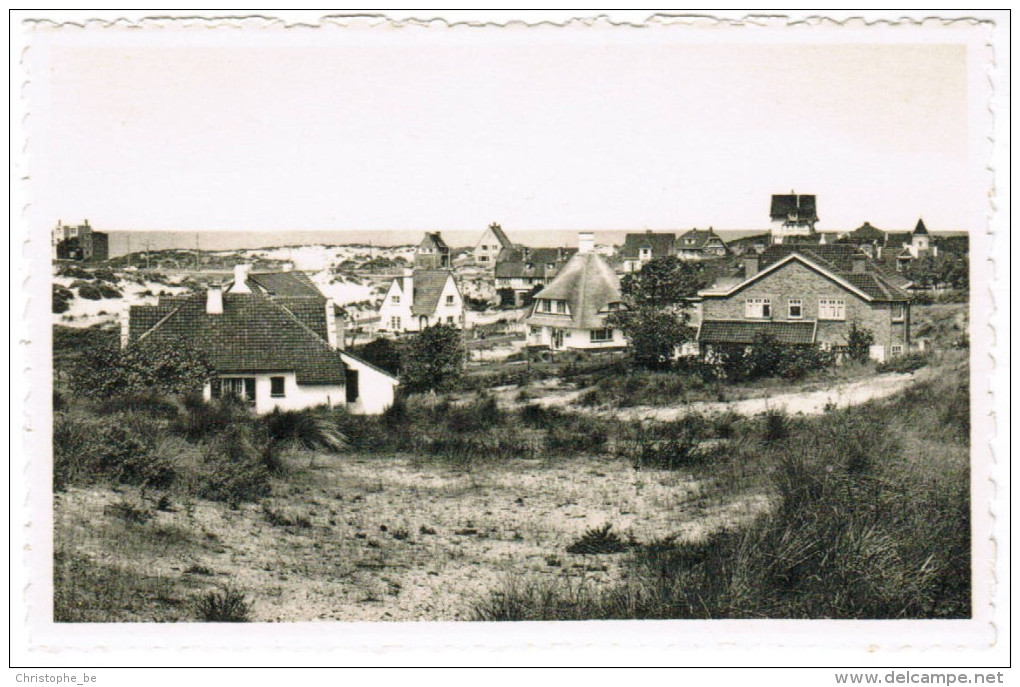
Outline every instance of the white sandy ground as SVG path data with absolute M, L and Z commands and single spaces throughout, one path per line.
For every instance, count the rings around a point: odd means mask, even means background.
M 732 411 L 745 416 L 750 416 L 777 409 L 792 414 L 815 415 L 823 413 L 829 408 L 847 407 L 890 396 L 904 389 L 924 371 L 911 373 L 887 373 L 851 382 L 840 383 L 825 389 L 773 394 L 736 401 L 720 402 L 692 402 L 669 406 L 637 406 L 625 408 L 601 409 L 572 405 L 571 409 L 578 412 L 587 412 L 609 415 L 624 420 L 647 419 L 665 421 L 674 420 L 689 414 L 714 414 Z M 546 395 L 532 399 L 528 402 L 548 406 L 569 406 L 586 390 L 557 391 L 553 385 Z
M 104 509 L 123 500 L 138 503 L 137 492 L 115 493 L 107 489 L 72 489 L 55 497 L 57 548 L 170 581 L 187 620 L 188 604 L 199 594 L 229 583 L 241 587 L 255 603 L 255 621 L 358 620 L 468 620 L 473 603 L 511 580 L 553 581 L 559 579 L 596 588 L 624 578 L 623 555 L 569 555 L 564 549 L 588 528 L 612 523 L 614 532 L 646 542 L 672 535 L 694 541 L 721 527 L 735 526 L 765 510 L 766 498 L 752 493 L 723 503 L 702 495 L 702 485 L 679 472 L 634 470 L 627 462 L 598 458 L 517 461 L 468 473 L 418 465 L 403 457 L 355 458 L 348 456 L 318 456 L 313 466 L 282 480 L 266 503 L 283 514 L 307 516 L 311 527 L 290 527 L 270 524 L 260 505 L 249 504 L 233 510 L 223 504 L 199 501 L 190 509 L 175 502 L 176 512 L 160 512 L 144 526 L 125 523 Z M 206 574 L 187 572 L 198 565 Z

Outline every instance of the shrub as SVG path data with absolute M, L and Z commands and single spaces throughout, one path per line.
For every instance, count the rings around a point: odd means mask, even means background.
M 62 313 L 67 312 L 70 308 L 70 303 L 74 298 L 74 293 L 69 289 L 58 284 L 52 284 L 52 313 Z
M 270 442 L 278 447 L 289 444 L 298 445 L 308 450 L 321 450 L 337 452 L 346 448 L 347 444 L 337 425 L 330 416 L 328 412 L 321 409 L 309 409 L 281 411 L 277 408 L 260 419 L 268 431 Z
M 102 298 L 107 299 L 121 298 L 122 294 L 119 290 L 105 283 L 98 283 L 96 286 Z
M 612 524 L 606 523 L 600 528 L 588 528 L 585 533 L 566 548 L 567 553 L 576 554 L 610 554 L 623 552 L 633 546 L 633 542 L 625 542 L 616 533 L 611 532 Z
M 766 442 L 774 442 L 787 438 L 790 433 L 790 423 L 788 415 L 784 410 L 776 408 L 769 408 L 763 415 L 763 437 Z
M 411 338 L 403 354 L 401 366 L 403 384 L 406 390 L 411 392 L 436 390 L 450 386 L 461 376 L 464 365 L 464 352 L 462 348 L 461 333 L 455 326 L 438 324 L 427 328 Z
M 89 300 L 99 300 L 103 298 L 102 293 L 99 288 L 91 284 L 83 283 L 77 288 L 78 296 L 81 298 Z
M 899 373 L 911 373 L 931 362 L 930 354 L 918 352 L 901 356 L 893 357 L 882 363 L 876 365 L 876 371 L 880 373 L 894 372 Z
M 751 381 L 768 377 L 781 377 L 789 379 L 801 378 L 810 372 L 828 367 L 835 363 L 835 355 L 816 346 L 780 344 L 770 335 L 757 335 L 751 345 L 731 344 L 716 346 L 714 350 L 716 361 L 724 376 L 731 381 Z
M 660 438 L 653 435 L 644 435 L 638 440 L 636 449 L 632 449 L 631 460 L 635 469 L 656 469 L 675 470 L 690 466 L 697 462 L 698 456 L 697 451 L 699 444 L 693 431 L 687 427 L 680 426 L 675 428 L 673 435 L 665 438 Z
M 270 467 L 266 465 L 265 454 L 266 438 L 257 436 L 256 426 L 251 424 L 230 424 L 207 448 L 205 458 L 205 476 L 198 493 L 201 497 L 233 504 L 256 501 L 271 493 Z
M 364 360 L 394 375 L 399 374 L 401 369 L 401 351 L 399 345 L 389 339 L 379 337 L 365 344 L 352 349 L 352 353 Z
M 95 412 L 101 415 L 110 415 L 128 412 L 137 412 L 156 418 L 172 419 L 178 417 L 179 409 L 176 404 L 164 397 L 151 393 L 143 393 L 139 394 L 129 394 L 105 399 L 94 405 Z
M 69 384 L 76 393 L 89 398 L 102 399 L 122 395 L 148 394 L 168 396 L 200 391 L 212 374 L 212 368 L 202 353 L 186 340 L 136 343 L 123 350 L 115 346 L 99 347 L 90 351 L 81 364 L 74 368 Z
M 183 412 L 170 425 L 171 431 L 191 442 L 197 442 L 220 433 L 230 425 L 250 421 L 252 416 L 242 404 L 232 397 L 227 396 L 212 402 L 207 402 L 199 394 L 188 394 L 182 400 Z
M 854 361 L 861 363 L 867 362 L 870 357 L 870 348 L 874 342 L 874 336 L 870 330 L 859 328 L 856 322 L 851 322 L 850 328 L 847 341 L 847 350 L 849 358 Z
M 205 622 L 250 622 L 253 603 L 247 600 L 245 593 L 236 588 L 229 586 L 220 591 L 210 591 L 199 598 L 196 607 L 199 619 Z

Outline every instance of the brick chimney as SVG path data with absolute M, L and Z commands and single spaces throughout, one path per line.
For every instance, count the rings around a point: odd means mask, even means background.
M 856 253 L 852 255 L 852 273 L 857 274 L 863 274 L 866 270 L 867 255 L 860 253 Z
M 251 293 L 251 289 L 247 284 L 247 280 L 251 265 L 245 264 L 239 264 L 234 266 L 234 279 L 233 284 L 230 289 L 230 293 Z
M 207 297 L 206 312 L 210 315 L 219 315 L 223 314 L 223 297 L 222 286 L 218 285 L 209 285 L 207 292 Z
M 578 235 L 578 253 L 589 253 L 594 251 L 594 236 L 593 232 L 580 232 Z
M 745 254 L 743 259 L 744 267 L 745 279 L 752 277 L 758 273 L 759 269 L 759 258 L 758 254 L 751 251 L 751 254 Z

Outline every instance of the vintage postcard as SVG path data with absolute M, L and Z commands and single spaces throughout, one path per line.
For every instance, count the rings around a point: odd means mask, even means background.
M 1008 54 L 994 51 L 1008 17 L 645 17 L 639 22 L 592 18 L 541 24 L 391 20 L 384 17 L 200 18 L 68 21 L 23 13 L 15 111 L 23 147 L 12 223 L 25 239 L 13 308 L 25 366 L 12 416 L 26 447 L 12 458 L 14 602 L 23 612 L 25 661 L 90 663 L 136 650 L 238 649 L 253 665 L 276 661 L 272 648 L 329 651 L 669 647 L 721 661 L 727 646 L 806 665 L 833 659 L 888 661 L 913 650 L 926 662 L 991 663 L 1008 635 L 1008 418 L 1008 331 L 996 328 L 1008 306 L 1008 159 L 1001 156 Z

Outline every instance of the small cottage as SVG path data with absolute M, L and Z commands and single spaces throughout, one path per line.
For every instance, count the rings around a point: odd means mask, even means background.
M 672 233 L 663 233 L 647 230 L 641 233 L 628 233 L 625 237 L 624 245 L 621 251 L 624 272 L 639 272 L 644 265 L 653 260 L 676 255 L 676 236 Z
M 474 256 L 477 263 L 484 267 L 494 267 L 502 250 L 512 250 L 514 246 L 498 223 L 492 223 L 486 229 L 474 250 Z
M 437 324 L 445 324 L 463 328 L 464 322 L 464 306 L 462 294 L 452 272 L 448 270 L 417 269 L 404 271 L 402 276 L 392 281 L 379 307 L 379 330 L 393 333 L 416 332 Z

